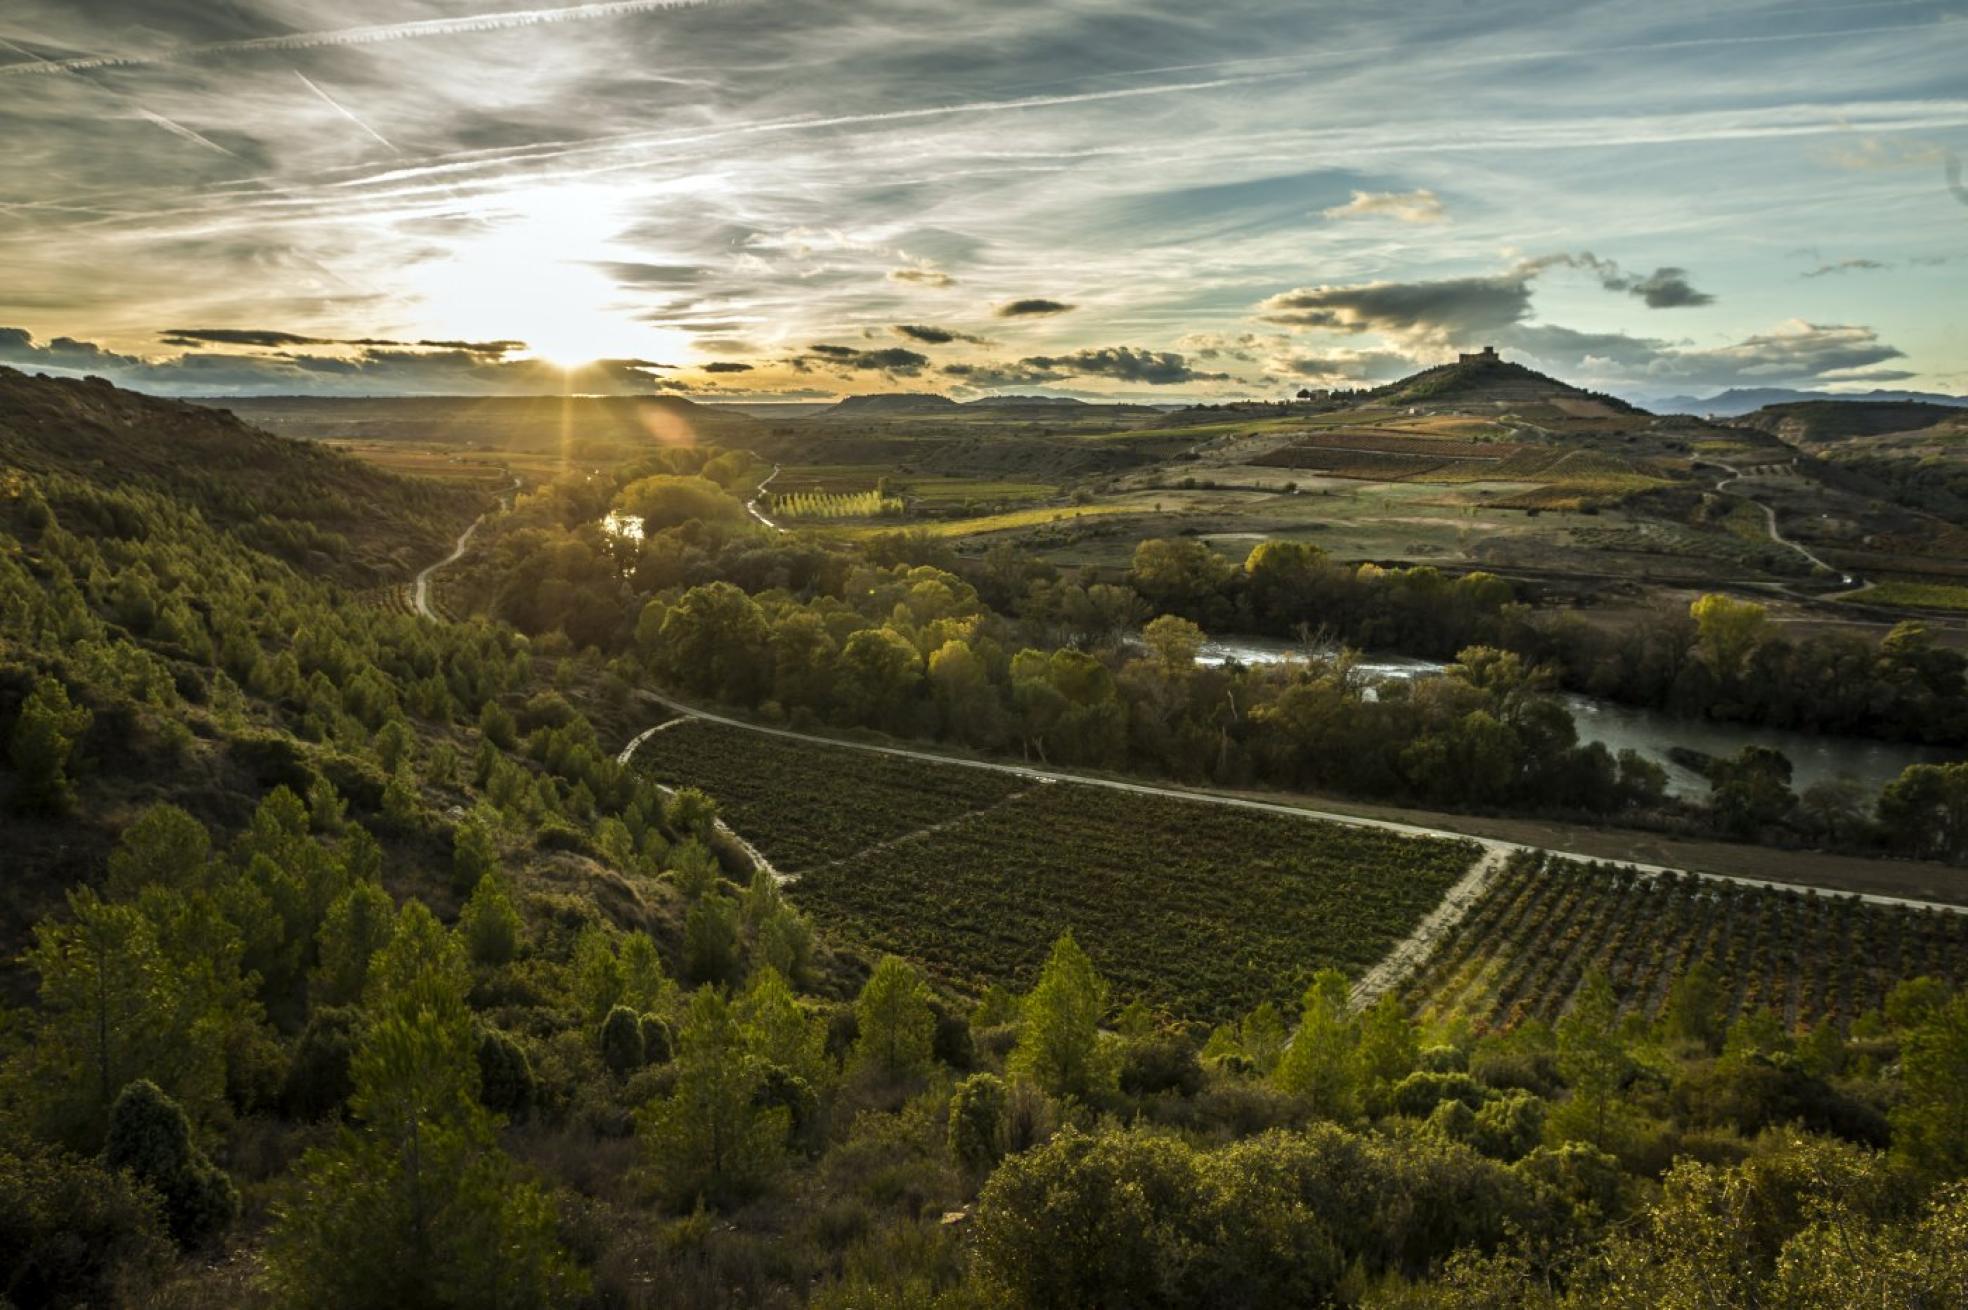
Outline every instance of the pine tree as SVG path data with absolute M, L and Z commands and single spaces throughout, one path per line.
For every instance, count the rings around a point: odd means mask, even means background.
M 678 1040 L 675 1087 L 670 1095 L 650 1102 L 637 1115 L 638 1135 L 651 1179 L 673 1205 L 684 1209 L 698 1202 L 723 1206 L 749 1197 L 783 1162 L 792 1117 L 783 1106 L 760 1107 L 756 1102 L 765 1074 L 758 1061 L 746 1052 L 744 1036 L 727 1001 L 714 989 L 705 986 L 692 995 Z
M 22 807 L 56 814 L 65 813 L 73 801 L 73 788 L 66 771 L 79 738 L 88 730 L 94 716 L 85 708 L 73 705 L 61 680 L 43 675 L 23 704 L 10 737 L 10 759 L 19 776 L 18 799 Z
M 1012 1073 L 1028 1078 L 1049 1095 L 1097 1103 L 1113 1093 L 1118 1071 L 1103 1044 L 1098 1026 L 1107 1009 L 1108 987 L 1069 931 L 1059 936 L 1032 992 L 1024 1000 L 1019 1038 L 1008 1062 Z
M 1343 974 L 1330 968 L 1316 974 L 1304 997 L 1300 1023 L 1273 1074 L 1281 1089 L 1306 1101 L 1319 1117 L 1349 1123 L 1360 1112 L 1358 1049 L 1361 1029 L 1349 1010 L 1349 983 Z
M 584 1291 L 582 1278 L 555 1242 L 553 1206 L 544 1188 L 526 1178 L 497 1146 L 494 1121 L 478 1100 L 480 1038 L 465 998 L 470 979 L 461 948 L 419 901 L 406 904 L 390 943 L 372 961 L 364 997 L 364 1021 L 351 1069 L 356 1088 L 350 1106 L 361 1128 L 344 1127 L 334 1142 L 304 1155 L 295 1185 L 277 1208 L 268 1250 L 269 1280 L 281 1303 L 298 1307 L 485 1306 L 548 1306 L 566 1303 Z
M 926 985 L 913 966 L 893 955 L 882 959 L 859 994 L 855 1005 L 858 1033 L 854 1054 L 854 1065 L 885 1078 L 913 1078 L 927 1071 L 932 1061 L 935 1022 Z

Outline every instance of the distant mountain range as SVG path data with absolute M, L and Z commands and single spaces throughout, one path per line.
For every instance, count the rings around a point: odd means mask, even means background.
M 1654 412 L 1730 416 L 1741 416 L 1772 405 L 1823 401 L 1891 403 L 1919 402 L 1949 406 L 1968 406 L 1968 397 L 1917 391 L 1876 389 L 1868 392 L 1830 392 L 1775 388 L 1733 388 L 1705 398 L 1683 395 L 1647 400 L 1647 404 Z

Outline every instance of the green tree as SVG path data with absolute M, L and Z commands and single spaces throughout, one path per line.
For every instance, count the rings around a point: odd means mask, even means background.
M 17 801 L 25 808 L 63 814 L 73 801 L 73 788 L 66 771 L 79 740 L 88 729 L 94 716 L 87 709 L 71 704 L 65 685 L 53 676 L 42 676 L 23 704 L 10 737 L 10 759 L 18 775 Z
M 355 1092 L 350 1105 L 361 1128 L 344 1127 L 331 1144 L 310 1150 L 301 1161 L 296 1182 L 277 1206 L 267 1252 L 269 1284 L 281 1303 L 301 1307 L 528 1307 L 564 1304 L 585 1291 L 582 1278 L 557 1245 L 552 1200 L 497 1148 L 493 1117 L 479 1104 L 478 1036 L 465 998 L 470 978 L 459 946 L 419 901 L 403 909 L 395 936 L 373 961 L 364 1003 L 365 1020 L 352 1064 Z
M 224 1102 L 227 1021 L 200 1008 L 202 997 L 160 946 L 155 925 L 136 905 L 102 903 L 90 889 L 70 892 L 68 919 L 46 918 L 35 926 L 35 942 L 23 958 L 40 977 L 41 1012 L 29 1078 L 29 1095 L 41 1102 L 53 1135 L 89 1147 L 102 1140 L 114 1098 L 129 1082 L 148 1077 L 206 1123 L 219 1113 Z
M 1619 1030 L 1617 1000 L 1607 975 L 1595 969 L 1587 974 L 1568 1012 L 1556 1028 L 1558 1070 L 1572 1092 L 1563 1117 L 1564 1126 L 1600 1149 L 1607 1149 L 1612 1132 L 1618 1125 L 1621 1108 L 1618 1094 L 1631 1067 L 1631 1059 Z
M 1358 1062 L 1361 1074 L 1370 1083 L 1394 1083 L 1415 1069 L 1419 1053 L 1416 1029 L 1407 1009 L 1393 992 L 1385 992 L 1360 1016 Z
M 1962 994 L 1932 1012 L 1904 1039 L 1901 1061 L 1904 1098 L 1893 1114 L 1895 1149 L 1924 1170 L 1947 1180 L 1968 1176 L 1968 994 Z
M 691 983 L 728 985 L 737 981 L 741 968 L 739 949 L 739 915 L 737 903 L 733 897 L 714 891 L 697 898 L 686 913 L 684 936 L 684 973 Z
M 720 1206 L 747 1199 L 782 1165 L 792 1117 L 783 1106 L 762 1107 L 755 1102 L 765 1074 L 759 1062 L 746 1051 L 744 1036 L 728 1003 L 716 990 L 705 986 L 692 995 L 678 1039 L 675 1085 L 670 1095 L 653 1100 L 636 1113 L 638 1135 L 651 1181 L 673 1205 L 683 1209 L 699 1202 Z
M 346 1005 L 359 1001 L 366 987 L 371 959 L 389 943 L 396 929 L 397 909 L 389 894 L 376 884 L 362 883 L 352 888 L 331 905 L 318 935 L 318 963 L 312 978 L 312 993 L 317 1004 Z
M 496 872 L 480 878 L 460 915 L 459 929 L 473 963 L 490 966 L 505 964 L 516 958 L 519 953 L 523 929 L 521 918 L 505 888 L 503 880 Z
M 1320 1117 L 1346 1123 L 1356 1117 L 1360 1109 L 1358 1051 L 1361 1029 L 1349 1010 L 1350 986 L 1344 974 L 1330 968 L 1316 974 L 1304 997 L 1299 1024 L 1273 1075 L 1279 1088 L 1306 1101 Z
M 1700 596 L 1690 605 L 1690 615 L 1696 623 L 1698 649 L 1712 671 L 1725 682 L 1732 682 L 1742 676 L 1753 653 L 1769 633 L 1770 623 L 1766 608 L 1756 603 L 1736 600 L 1724 594 L 1713 593 Z
M 1671 987 L 1662 1016 L 1662 1026 L 1668 1036 L 1712 1050 L 1719 1049 L 1723 1035 L 1723 997 L 1719 976 L 1705 957 L 1679 976 Z
M 927 1071 L 932 1061 L 935 1022 L 926 985 L 915 967 L 895 956 L 884 956 L 862 989 L 855 1006 L 858 1029 L 854 1057 L 855 1065 L 886 1078 L 913 1078 Z
M 709 842 L 714 831 L 718 814 L 718 804 L 711 796 L 696 787 L 681 787 L 671 794 L 664 806 L 664 822 L 666 827 L 680 839 L 691 839 L 703 844 Z
M 498 866 L 498 852 L 490 825 L 475 814 L 459 822 L 452 830 L 452 884 L 455 890 L 468 893 L 475 889 L 482 878 Z
M 121 835 L 109 858 L 107 888 L 113 899 L 132 899 L 146 886 L 157 885 L 181 891 L 192 891 L 206 884 L 210 851 L 210 835 L 200 822 L 175 805 L 158 804 L 148 807 Z
M 1018 1041 L 1007 1064 L 1012 1073 L 1028 1078 L 1048 1094 L 1096 1103 L 1107 1099 L 1115 1090 L 1117 1070 L 1101 1038 L 1100 1023 L 1107 1010 L 1109 988 L 1069 930 L 1058 938 L 1032 992 L 1024 1000 Z

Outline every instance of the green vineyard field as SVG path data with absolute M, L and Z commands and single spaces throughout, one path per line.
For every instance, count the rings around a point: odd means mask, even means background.
M 692 722 L 656 733 L 637 754 L 638 765 L 666 784 L 698 786 L 718 799 L 723 816 L 784 872 L 798 872 L 788 894 L 840 941 L 914 960 L 945 984 L 972 995 L 991 984 L 1028 988 L 1059 932 L 1070 927 L 1125 1001 L 1138 996 L 1175 1017 L 1216 1019 L 1243 1013 L 1266 999 L 1294 1006 L 1316 970 L 1332 965 L 1355 976 L 1376 962 L 1433 907 L 1476 858 L 1473 844 L 1408 838 L 1311 820 L 908 760 Z
M 794 873 L 999 802 L 1025 785 L 1019 778 L 987 771 L 937 767 L 863 751 L 794 742 L 693 720 L 655 734 L 636 752 L 635 765 L 666 786 L 696 786 L 717 798 L 723 818 L 764 853 L 782 873 Z
M 1657 878 L 1551 858 L 1516 857 L 1407 985 L 1406 996 L 1423 1021 L 1467 1020 L 1484 1027 L 1508 1027 L 1529 1017 L 1551 1021 L 1564 1011 L 1587 970 L 1605 971 L 1626 1011 L 1657 1017 L 1677 976 L 1705 958 L 1721 977 L 1730 1016 L 1767 1007 L 1792 1026 L 1830 1017 L 1846 1021 L 1878 1005 L 1897 982 L 1921 975 L 1968 981 L 1968 915 L 1863 903 L 1855 898 L 1745 886 L 1682 875 Z
M 1377 961 L 1429 911 L 1475 859 L 1475 847 L 1062 782 L 1040 786 L 991 812 L 806 876 L 790 888 L 794 899 L 838 937 L 914 959 L 949 985 L 972 993 L 993 982 L 1016 989 L 1030 986 L 1057 933 L 1069 927 L 1125 1001 L 1137 997 L 1179 1018 L 1223 1019 L 1270 1000 L 1293 1007 L 1316 971 L 1330 965 L 1355 976 Z

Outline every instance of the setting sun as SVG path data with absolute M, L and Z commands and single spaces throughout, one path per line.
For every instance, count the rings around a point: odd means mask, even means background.
M 605 190 L 587 186 L 557 186 L 510 192 L 475 206 L 470 229 L 451 253 L 411 269 L 411 288 L 446 334 L 472 338 L 490 333 L 526 341 L 530 355 L 566 371 L 603 359 L 636 356 L 652 347 L 652 330 L 624 313 L 617 285 L 597 266 L 622 255 L 612 244 L 618 223 L 614 196 Z

